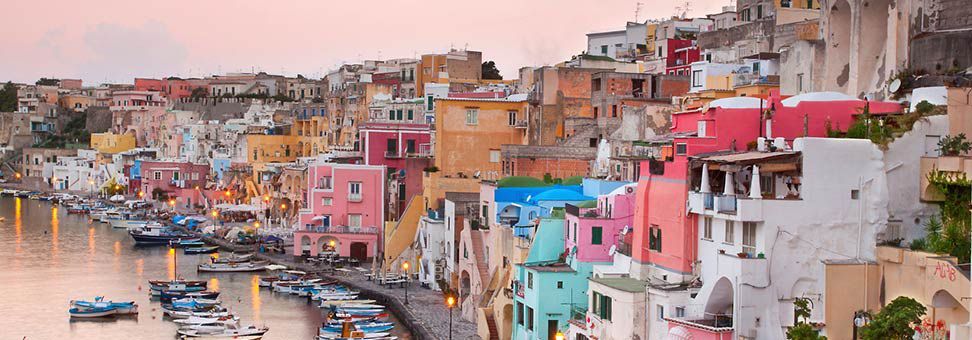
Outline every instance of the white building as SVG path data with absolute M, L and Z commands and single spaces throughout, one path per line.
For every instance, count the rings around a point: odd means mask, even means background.
M 59 157 L 55 163 L 51 165 L 51 176 L 50 180 L 55 190 L 66 190 L 93 193 L 97 192 L 111 176 L 104 165 L 97 165 L 95 161 L 98 152 L 94 150 L 78 150 L 78 156 L 74 157 Z
M 588 42 L 587 54 L 598 56 L 604 56 L 619 60 L 633 60 L 640 48 L 644 52 L 650 52 L 645 50 L 647 43 L 647 25 L 643 23 L 627 22 L 624 30 L 601 32 L 596 32 L 587 34 Z
M 689 92 L 695 93 L 706 90 L 720 89 L 729 90 L 733 88 L 728 82 L 724 83 L 716 83 L 715 77 L 726 76 L 743 69 L 745 65 L 731 64 L 722 64 L 705 61 L 699 61 L 691 64 L 690 83 L 690 88 Z

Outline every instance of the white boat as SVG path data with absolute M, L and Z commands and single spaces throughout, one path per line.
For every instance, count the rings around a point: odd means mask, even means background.
M 200 312 L 182 311 L 166 309 L 163 309 L 163 313 L 167 316 L 174 319 L 186 319 L 192 317 L 214 318 L 225 317 L 232 315 L 228 311 L 210 312 Z
M 322 300 L 326 301 L 335 300 L 355 300 L 358 296 L 358 292 L 354 292 L 348 291 L 350 292 L 332 293 L 323 292 L 313 295 L 311 300 Z
M 378 301 L 375 300 L 331 300 L 327 301 L 321 301 L 321 306 L 328 306 L 334 305 L 338 306 L 348 304 L 372 304 Z
M 362 337 L 345 337 L 338 333 L 324 332 L 320 332 L 317 338 L 319 340 L 333 340 L 356 339 L 385 340 L 394 340 L 398 338 L 395 336 L 391 336 L 389 332 L 385 332 L 365 333 Z
M 229 315 L 231 316 L 219 317 L 213 317 L 211 318 L 195 316 L 191 316 L 187 318 L 173 321 L 181 327 L 183 326 L 194 325 L 214 325 L 235 326 L 239 326 L 239 318 L 235 316 Z
M 178 303 L 183 304 L 194 304 L 200 306 L 212 306 L 220 304 L 220 301 L 216 299 L 192 298 L 182 298 L 178 299 L 171 300 L 174 305 Z
M 199 272 L 250 272 L 263 271 L 268 263 L 269 262 L 246 262 L 242 263 L 213 263 L 201 264 L 196 267 Z
M 203 339 L 240 339 L 246 337 L 258 336 L 251 339 L 257 339 L 266 333 L 270 329 L 267 327 L 258 327 L 250 325 L 246 327 L 237 329 L 225 329 L 216 331 L 194 330 L 179 330 L 178 334 L 186 338 Z

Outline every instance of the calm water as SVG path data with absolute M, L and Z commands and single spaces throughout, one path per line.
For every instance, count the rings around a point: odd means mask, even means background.
M 0 340 L 21 339 L 175 339 L 176 327 L 171 321 L 163 321 L 159 303 L 150 301 L 147 280 L 174 277 L 175 262 L 165 247 L 137 248 L 126 232 L 97 222 L 89 223 L 86 216 L 68 215 L 65 210 L 44 202 L 2 196 L 0 205 L 0 257 Z M 267 325 L 271 330 L 263 339 L 312 339 L 322 321 L 320 309 L 308 304 L 304 298 L 275 294 L 257 287 L 258 275 L 245 273 L 197 274 L 194 267 L 209 255 L 185 255 L 178 251 L 178 266 L 180 277 L 209 280 L 210 289 L 222 291 L 220 299 L 244 324 Z M 110 321 L 71 321 L 67 313 L 69 299 L 92 299 L 97 294 L 117 301 L 134 300 L 139 304 L 140 314 L 135 318 Z

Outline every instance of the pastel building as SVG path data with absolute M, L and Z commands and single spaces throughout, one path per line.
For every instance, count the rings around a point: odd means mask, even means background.
M 341 256 L 361 259 L 372 258 L 383 249 L 381 235 L 384 223 L 386 167 L 380 166 L 326 163 L 320 160 L 307 166 L 307 177 L 306 208 L 300 209 L 297 229 L 294 233 L 294 256 L 306 255 L 315 256 L 323 252 L 335 252 Z
M 211 167 L 207 164 L 198 164 L 182 161 L 162 161 L 141 161 L 137 168 L 141 173 L 139 185 L 146 198 L 161 199 L 171 198 L 176 200 L 176 204 L 181 206 L 192 207 L 197 204 L 202 206 L 207 204 L 203 191 L 206 185 Z
M 113 154 L 129 150 L 136 147 L 136 140 L 133 135 L 125 134 L 116 134 L 108 132 L 104 133 L 92 133 L 90 139 L 90 146 L 99 152 Z

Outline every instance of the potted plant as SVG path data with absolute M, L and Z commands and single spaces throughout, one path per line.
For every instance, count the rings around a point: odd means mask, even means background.
M 724 249 L 720 249 L 718 250 L 719 254 L 725 254 L 725 250 Z
M 958 172 L 962 171 L 961 160 L 960 156 L 969 152 L 972 148 L 972 144 L 967 139 L 965 133 L 961 133 L 955 136 L 945 135 L 938 143 L 938 150 L 940 153 L 940 157 L 938 161 L 938 169 L 942 171 Z
M 736 255 L 740 258 L 749 258 L 749 254 L 745 252 L 740 252 Z

